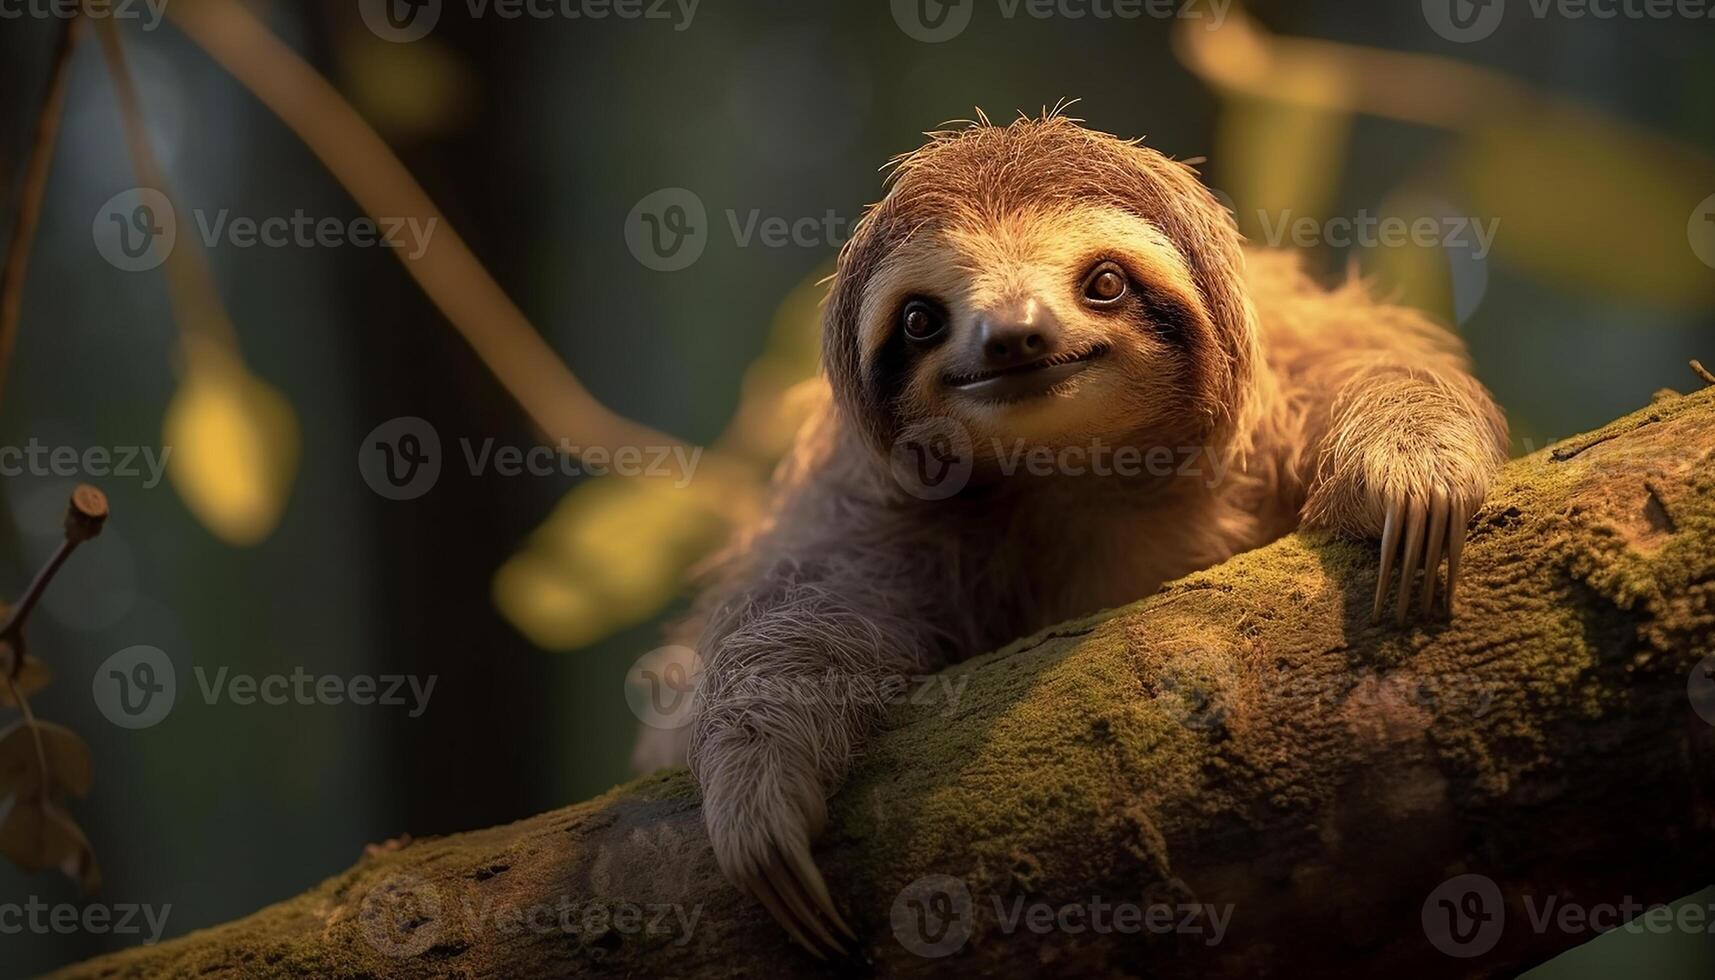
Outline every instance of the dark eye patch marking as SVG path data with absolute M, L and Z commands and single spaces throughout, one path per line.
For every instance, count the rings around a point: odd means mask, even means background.
M 1144 314 L 1162 337 L 1172 343 L 1183 344 L 1194 328 L 1195 315 L 1191 308 L 1174 296 L 1143 288 L 1138 293 Z

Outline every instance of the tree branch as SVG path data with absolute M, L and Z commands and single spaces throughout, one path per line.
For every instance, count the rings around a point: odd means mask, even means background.
M 1532 925 L 1524 903 L 1670 902 L 1715 881 L 1715 678 L 1706 678 L 1715 625 L 1715 389 L 1664 399 L 1631 417 L 1509 465 L 1472 527 L 1458 618 L 1404 631 L 1368 622 L 1376 546 L 1302 533 L 1173 584 L 1144 602 L 1047 631 L 944 673 L 941 685 L 900 706 L 833 807 L 832 828 L 818 855 L 870 961 L 840 969 L 889 975 L 1053 975 L 1421 977 L 1511 975 L 1593 935 Z M 514 825 L 380 849 L 310 892 L 228 925 L 65 970 L 64 976 L 810 976 L 824 973 L 718 876 L 686 774 L 672 771 Z M 1075 905 L 1092 914 L 1103 903 L 1207 905 L 1231 913 L 1218 944 L 1205 917 L 1199 932 L 1035 931 L 1012 910 Z M 1465 873 L 1489 878 L 1506 913 L 1481 956 L 1453 960 L 1432 943 L 1441 884 Z M 917 954 L 937 938 L 958 947 L 946 960 Z

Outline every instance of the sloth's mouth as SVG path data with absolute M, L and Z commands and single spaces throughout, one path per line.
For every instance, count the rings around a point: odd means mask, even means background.
M 944 384 L 958 393 L 985 400 L 1012 401 L 1052 393 L 1108 352 L 1106 345 L 1096 345 L 1082 351 L 1065 352 L 1022 365 L 999 370 L 960 375 L 946 375 L 943 379 Z

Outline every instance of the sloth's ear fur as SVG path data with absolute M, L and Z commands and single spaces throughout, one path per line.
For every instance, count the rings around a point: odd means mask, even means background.
M 868 209 L 841 251 L 823 317 L 824 362 L 840 414 L 876 448 L 884 452 L 906 422 L 865 378 L 858 321 L 866 287 L 886 256 L 911 237 L 945 227 L 980 228 L 994 219 L 1030 209 L 1063 209 L 1092 204 L 1119 208 L 1156 224 L 1181 252 L 1199 292 L 1202 308 L 1184 342 L 1193 394 L 1186 414 L 1204 419 L 1203 432 L 1208 444 L 1242 456 L 1256 409 L 1253 388 L 1261 357 L 1255 313 L 1244 285 L 1244 257 L 1233 217 L 1198 180 L 1192 169 L 1136 142 L 1089 130 L 1063 115 L 1047 113 L 998 126 L 983 121 L 932 133 L 924 147 L 895 159 L 885 199 Z

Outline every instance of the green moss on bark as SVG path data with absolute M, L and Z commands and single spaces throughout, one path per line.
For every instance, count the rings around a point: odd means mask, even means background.
M 1471 529 L 1457 616 L 1401 629 L 1368 621 L 1377 563 L 1375 546 L 1304 533 L 1192 576 L 1126 608 L 1060 626 L 954 668 L 894 713 L 834 804 L 831 831 L 818 853 L 835 893 L 865 940 L 860 971 L 906 976 L 956 970 L 968 976 L 1015 976 L 1031 968 L 1114 976 L 1398 975 L 1513 973 L 1585 938 L 1511 928 L 1487 957 L 1456 964 L 1429 947 L 1419 920 L 1424 897 L 1442 880 L 1466 872 L 1489 875 L 1507 896 L 1674 899 L 1715 878 L 1715 730 L 1690 710 L 1686 678 L 1715 641 L 1715 390 L 1672 400 L 1509 466 Z M 382 851 L 313 890 L 233 924 L 71 968 L 61 976 L 321 976 L 816 975 L 819 969 L 719 878 L 700 826 L 694 787 L 682 771 L 647 777 L 594 800 L 511 825 Z M 1087 903 L 1094 899 L 1232 905 L 1231 930 L 1216 947 L 1196 936 L 1009 931 L 996 902 Z M 968 938 L 953 960 L 922 959 L 899 942 L 892 911 L 905 886 L 935 873 L 959 880 L 973 897 Z M 664 932 L 579 921 L 577 929 L 508 929 L 497 913 L 564 901 L 595 909 L 678 907 L 676 924 Z M 414 894 L 423 910 L 414 918 L 382 917 L 392 894 Z

